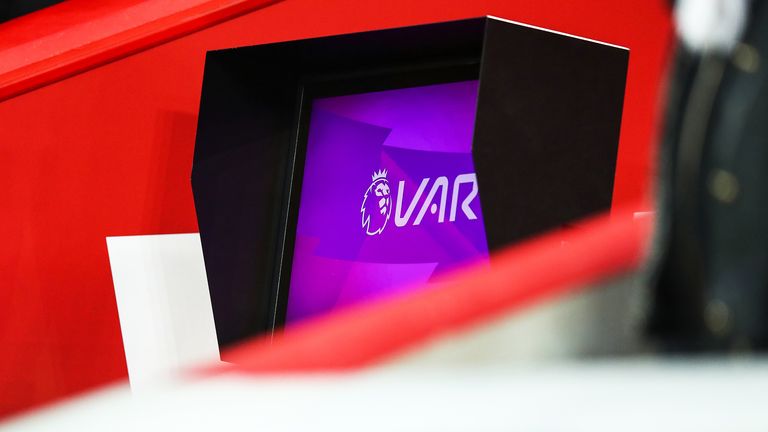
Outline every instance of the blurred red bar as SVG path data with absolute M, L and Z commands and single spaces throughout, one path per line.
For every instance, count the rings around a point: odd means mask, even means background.
M 410 295 L 355 307 L 296 325 L 271 338 L 260 338 L 223 354 L 222 359 L 233 364 L 222 369 L 243 372 L 298 372 L 354 369 L 380 362 L 440 336 L 456 332 L 501 316 L 514 313 L 525 307 L 587 288 L 589 284 L 636 268 L 642 259 L 651 227 L 651 218 L 636 219 L 629 213 L 618 211 L 612 216 L 603 215 L 564 231 L 557 231 L 531 240 L 502 252 L 493 258 L 490 268 L 485 264 L 468 268 L 443 278 L 434 288 L 418 291 Z

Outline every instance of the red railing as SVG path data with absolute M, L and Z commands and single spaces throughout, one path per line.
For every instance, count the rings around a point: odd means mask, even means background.
M 650 218 L 635 219 L 631 214 L 618 211 L 612 216 L 599 217 L 566 231 L 557 231 L 509 248 L 493 257 L 491 266 L 483 265 L 469 268 L 447 276 L 434 287 L 384 301 L 355 307 L 297 325 L 274 338 L 260 338 L 223 354 L 223 359 L 232 364 L 213 372 L 232 370 L 251 372 L 274 372 L 340 370 L 360 367 L 377 363 L 429 341 L 515 312 L 525 307 L 589 288 L 589 284 L 635 269 L 643 258 L 650 229 Z

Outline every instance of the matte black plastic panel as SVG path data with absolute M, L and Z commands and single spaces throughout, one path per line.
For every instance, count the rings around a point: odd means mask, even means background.
M 614 47 L 546 31 L 489 19 L 481 68 L 480 85 L 473 151 L 486 230 L 490 248 L 495 249 L 527 237 L 608 208 L 611 204 L 629 51 Z

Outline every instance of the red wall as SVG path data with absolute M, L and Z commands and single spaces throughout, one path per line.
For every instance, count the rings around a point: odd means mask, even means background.
M 620 205 L 648 198 L 648 173 L 658 91 L 667 52 L 670 24 L 665 0 L 473 0 L 367 0 L 289 0 L 181 38 L 0 103 L 0 295 L 0 415 L 127 376 L 106 246 L 105 236 L 190 232 L 197 231 L 189 178 L 205 50 L 462 18 L 489 14 L 630 47 L 631 56 L 615 190 L 615 202 Z

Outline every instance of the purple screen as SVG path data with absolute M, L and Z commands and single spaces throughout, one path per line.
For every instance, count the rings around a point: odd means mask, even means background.
M 352 304 L 410 290 L 428 284 L 435 276 L 469 262 L 489 259 L 471 151 L 478 81 L 467 81 L 317 99 L 313 101 L 311 112 L 288 299 L 286 322 L 290 323 Z

